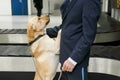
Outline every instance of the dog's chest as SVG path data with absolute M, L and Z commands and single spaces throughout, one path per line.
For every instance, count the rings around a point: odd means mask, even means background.
M 55 40 L 54 40 L 50 38 L 46 35 L 42 37 L 38 40 L 32 45 L 32 51 L 35 52 L 33 51 L 38 52 L 40 53 L 44 51 L 45 52 L 50 52 L 54 54 L 58 51 L 55 50 L 58 50 L 56 46 Z
M 59 56 L 55 54 L 45 53 L 43 54 L 38 57 L 37 58 L 37 59 L 40 63 L 49 62 L 47 63 L 52 62 L 57 63 L 59 58 Z
M 55 47 L 55 41 L 54 40 L 50 38 L 46 35 L 47 36 L 43 36 L 45 37 L 41 38 L 39 42 L 41 47 L 45 48 L 43 49 L 53 50 Z

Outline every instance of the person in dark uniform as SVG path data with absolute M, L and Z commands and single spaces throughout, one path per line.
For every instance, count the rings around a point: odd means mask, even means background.
M 43 0 L 33 0 L 34 6 L 37 10 L 37 16 L 39 16 L 40 17 L 42 13 L 43 4 Z
M 62 75 L 61 80 L 88 80 L 88 72 L 87 70 L 89 61 L 90 53 L 90 49 L 93 42 L 94 41 L 97 29 L 97 22 L 99 18 L 101 11 L 101 1 L 99 0 L 64 0 L 63 4 L 61 6 L 60 11 L 61 9 L 62 19 L 62 23 L 60 26 L 56 26 L 53 28 L 48 28 L 46 29 L 46 33 L 52 38 L 57 36 L 59 30 L 62 29 L 61 35 L 60 50 L 60 60 L 62 72 Z

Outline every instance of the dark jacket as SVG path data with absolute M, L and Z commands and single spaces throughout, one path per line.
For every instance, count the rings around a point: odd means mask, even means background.
M 91 45 L 93 42 L 95 38 L 97 27 L 97 22 L 99 18 L 101 10 L 100 1 L 101 0 L 72 0 L 72 1 L 67 8 L 65 3 L 65 5 L 64 6 L 64 2 L 61 7 L 62 20 L 62 24 L 60 26 L 52 28 L 48 28 L 47 30 L 47 34 L 51 37 L 56 37 L 59 29 L 62 28 L 61 38 L 60 49 L 60 62 L 63 64 L 65 60 L 69 57 L 70 57 L 74 60 L 79 64 L 83 66 L 88 66 L 89 57 L 89 53 Z

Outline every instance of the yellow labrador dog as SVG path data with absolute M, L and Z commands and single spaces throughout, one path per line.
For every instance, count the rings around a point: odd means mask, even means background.
M 58 66 L 59 60 L 59 51 L 60 35 L 60 30 L 57 37 L 58 38 L 54 39 L 50 38 L 48 35 L 44 34 L 44 30 L 47 25 L 49 22 L 49 16 L 45 15 L 40 16 L 42 17 L 37 17 L 37 16 L 32 18 L 28 23 L 27 34 L 29 44 L 30 42 L 30 47 L 35 60 L 36 67 L 36 71 L 34 80 L 52 80 L 54 77 Z

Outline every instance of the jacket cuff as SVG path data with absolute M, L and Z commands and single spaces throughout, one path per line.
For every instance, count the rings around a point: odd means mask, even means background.
M 68 59 L 75 67 L 77 63 L 76 61 L 75 61 L 70 57 Z

